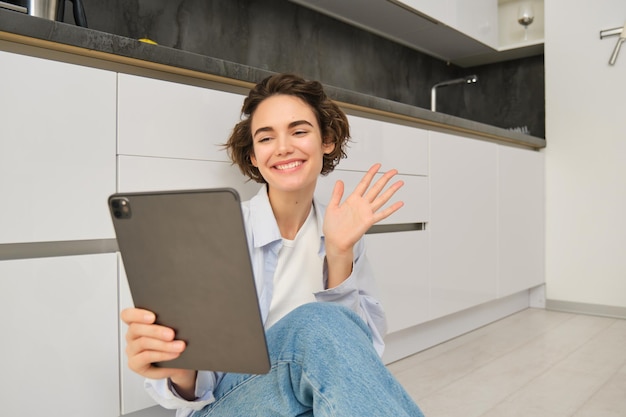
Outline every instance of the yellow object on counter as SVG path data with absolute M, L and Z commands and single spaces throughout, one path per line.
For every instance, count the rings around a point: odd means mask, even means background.
M 141 42 L 147 43 L 149 44 L 158 45 L 158 43 L 150 39 L 146 38 L 139 38 L 141 39 L 137 39 Z

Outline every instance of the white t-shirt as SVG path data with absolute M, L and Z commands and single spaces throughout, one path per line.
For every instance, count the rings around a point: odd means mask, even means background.
M 319 256 L 320 242 L 315 211 L 312 207 L 306 221 L 298 232 L 294 240 L 283 239 L 283 244 L 278 255 L 276 270 L 274 276 L 274 291 L 265 327 L 269 328 L 292 310 L 304 304 L 317 301 L 313 294 L 323 290 L 323 259 Z

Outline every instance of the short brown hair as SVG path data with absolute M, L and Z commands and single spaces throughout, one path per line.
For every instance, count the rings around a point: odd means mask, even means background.
M 266 183 L 258 168 L 253 165 L 250 158 L 253 153 L 253 141 L 251 129 L 251 119 L 256 109 L 263 100 L 275 95 L 289 95 L 298 97 L 309 105 L 316 117 L 321 130 L 322 140 L 326 143 L 335 143 L 334 151 L 323 156 L 323 164 L 320 174 L 325 175 L 332 172 L 341 159 L 346 157 L 345 148 L 350 137 L 348 120 L 345 114 L 333 101 L 329 99 L 318 81 L 308 81 L 296 75 L 290 74 L 277 74 L 266 78 L 255 86 L 244 101 L 241 114 L 243 118 L 234 128 L 225 145 L 229 156 L 234 164 L 238 165 L 242 173 L 258 183 Z

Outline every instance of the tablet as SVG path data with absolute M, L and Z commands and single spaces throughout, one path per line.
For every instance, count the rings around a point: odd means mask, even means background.
M 156 315 L 156 322 L 175 330 L 177 339 L 187 342 L 187 349 L 176 359 L 155 364 L 164 367 L 243 373 L 261 374 L 269 372 L 270 364 L 238 193 L 233 188 L 132 193 L 118 193 L 109 197 L 108 203 L 122 260 L 135 307 L 153 311 Z

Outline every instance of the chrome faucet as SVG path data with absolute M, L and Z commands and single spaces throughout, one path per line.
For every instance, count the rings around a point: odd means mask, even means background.
M 604 39 L 606 37 L 619 35 L 618 41 L 615 46 L 609 61 L 609 65 L 615 65 L 616 60 L 620 50 L 622 43 L 626 41 L 626 22 L 622 28 L 617 28 L 606 30 L 600 31 L 600 39 Z
M 451 85 L 455 84 L 464 83 L 469 84 L 477 82 L 478 78 L 476 75 L 470 75 L 465 77 L 441 82 L 434 85 L 431 90 L 431 111 L 436 111 L 436 90 L 438 87 L 442 87 Z

